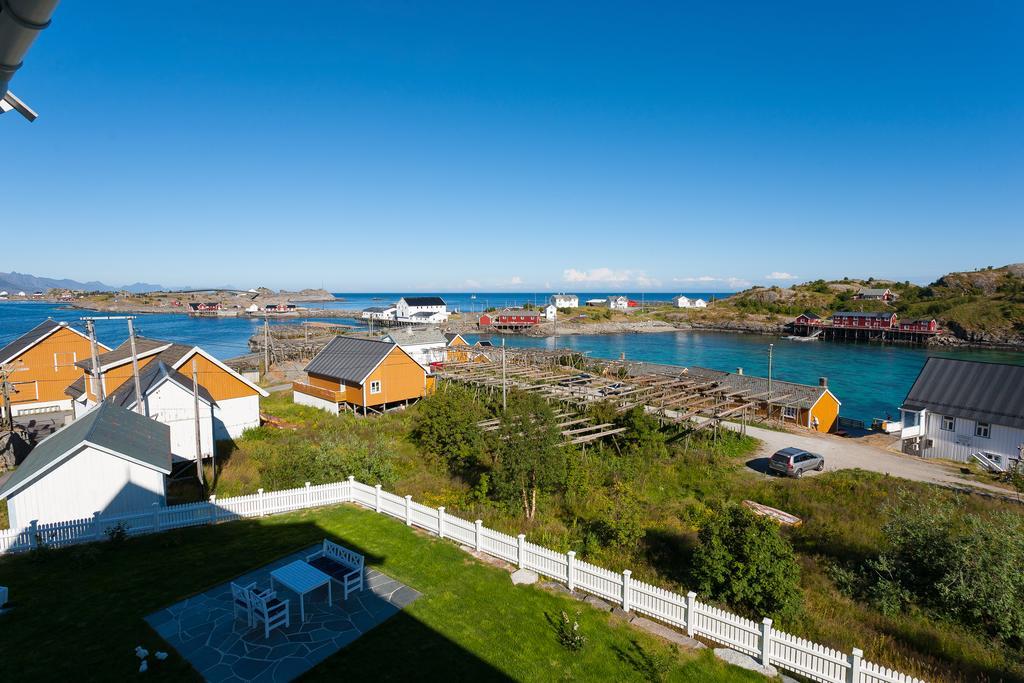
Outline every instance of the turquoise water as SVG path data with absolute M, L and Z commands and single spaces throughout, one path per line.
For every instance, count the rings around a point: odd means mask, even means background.
M 798 343 L 768 336 L 692 331 L 670 333 L 568 336 L 557 338 L 558 347 L 588 352 L 595 357 L 618 359 L 623 353 L 627 359 L 681 365 L 696 365 L 731 371 L 743 366 L 745 373 L 767 376 L 769 342 L 774 344 L 773 377 L 813 385 L 824 375 L 842 404 L 841 415 L 864 420 L 898 414 L 897 410 L 928 355 L 1024 364 L 1024 353 L 970 350 L 960 351 L 931 351 L 911 347 L 819 342 Z M 193 318 L 176 314 L 139 315 L 135 326 L 140 335 L 202 346 L 221 359 L 248 353 L 247 339 L 262 326 L 262 320 L 247 318 Z M 5 344 L 48 317 L 75 322 L 88 312 L 47 303 L 25 302 L 0 302 L 0 345 Z M 99 339 L 112 347 L 127 338 L 126 321 L 100 321 L 96 321 Z M 555 340 L 508 336 L 508 345 L 554 348 Z M 277 324 L 296 323 L 295 318 L 271 322 Z M 328 322 L 360 323 L 351 320 L 324 319 Z
M 773 378 L 816 385 L 820 377 L 827 377 L 830 388 L 842 403 L 841 415 L 869 421 L 874 417 L 898 416 L 898 409 L 928 356 L 935 355 L 973 360 L 996 361 L 1024 365 L 1024 353 L 970 350 L 950 351 L 932 351 L 913 347 L 821 342 L 793 342 L 776 337 L 696 331 L 668 333 L 564 336 L 557 339 L 558 347 L 588 352 L 595 357 L 617 359 L 624 353 L 627 360 L 698 366 L 730 371 L 743 367 L 746 374 L 768 376 L 768 345 L 773 344 Z M 510 336 L 505 339 L 508 345 L 554 349 L 555 340 Z
M 249 353 L 248 338 L 262 327 L 262 319 L 243 317 L 217 318 L 194 318 L 180 314 L 146 314 L 138 316 L 134 323 L 137 334 L 170 341 L 199 345 L 222 360 Z M 0 302 L 0 347 L 49 317 L 58 320 L 78 323 L 79 328 L 84 330 L 84 324 L 78 322 L 84 316 L 103 314 L 43 302 Z M 112 347 L 128 339 L 127 324 L 125 320 L 97 320 L 96 324 L 97 336 L 100 341 Z M 302 318 L 308 320 L 341 323 L 364 327 L 362 321 L 340 318 Z M 294 324 L 300 321 L 295 318 L 285 318 L 277 320 L 271 320 L 271 324 Z

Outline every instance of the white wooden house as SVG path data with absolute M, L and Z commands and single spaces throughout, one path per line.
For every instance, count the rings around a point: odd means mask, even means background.
M 678 295 L 672 298 L 673 305 L 679 308 L 692 308 L 691 299 L 683 295 Z
M 553 304 L 548 304 L 544 309 L 544 317 L 546 321 L 553 321 L 556 319 L 558 308 Z
M 579 308 L 579 299 L 577 295 L 571 294 L 558 293 L 550 296 L 549 301 L 551 304 L 558 308 Z
M 901 407 L 902 419 L 901 442 L 904 453 L 967 462 L 973 460 L 974 454 L 979 454 L 1005 469 L 1020 459 L 1024 448 L 1024 366 L 930 357 L 926 362 Z
M 704 299 L 699 298 L 691 300 L 691 308 L 706 308 L 708 304 Z
M 627 310 L 629 307 L 629 301 L 628 297 L 622 296 L 610 296 L 607 300 L 608 307 L 613 310 Z
M 425 369 L 429 371 L 431 363 L 440 363 L 445 361 L 447 353 L 448 340 L 446 336 L 436 329 L 415 329 L 411 327 L 406 327 L 382 337 L 381 341 L 397 344 L 403 350 Z
M 171 452 L 175 460 L 196 461 L 196 400 L 191 379 L 160 361 L 154 361 L 141 369 L 139 382 L 143 397 L 141 414 L 164 424 L 170 427 Z M 214 454 L 214 416 L 216 403 L 208 391 L 200 384 L 198 388 L 200 446 L 202 457 L 207 458 Z M 126 409 L 138 412 L 134 381 L 126 382 L 106 400 Z
M 396 304 L 396 319 L 401 322 L 426 323 L 439 323 L 447 321 L 448 315 L 446 303 L 442 298 L 435 296 L 422 296 L 418 297 L 404 297 Z
M 171 473 L 170 430 L 167 426 L 105 401 L 95 409 L 40 442 L 0 488 L 0 499 L 7 499 L 10 528 L 25 528 L 35 521 L 43 523 L 92 518 L 96 512 L 106 516 L 136 513 L 153 509 L 153 504 L 166 505 L 165 477 Z

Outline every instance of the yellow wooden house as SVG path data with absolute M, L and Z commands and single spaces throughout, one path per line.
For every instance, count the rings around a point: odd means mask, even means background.
M 307 381 L 293 382 L 293 394 L 295 403 L 316 407 L 337 414 L 344 410 L 363 413 L 384 411 L 404 406 L 433 392 L 435 378 L 396 343 L 351 337 L 337 336 L 306 366 Z
M 0 349 L 0 363 L 6 370 L 10 387 L 11 413 L 16 415 L 72 410 L 72 401 L 65 393 L 65 388 L 83 376 L 83 369 L 76 363 L 91 357 L 91 346 L 89 338 L 82 332 L 65 322 L 46 320 Z M 109 347 L 98 343 L 98 349 L 103 352 L 110 351 Z

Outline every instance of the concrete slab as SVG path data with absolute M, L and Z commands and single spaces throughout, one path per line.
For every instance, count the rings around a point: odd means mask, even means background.
M 706 645 L 684 634 L 679 632 L 664 624 L 642 617 L 637 616 L 629 624 L 639 629 L 660 637 L 671 642 L 676 644 L 682 648 L 690 650 L 697 650 L 706 648 Z
M 723 661 L 738 667 L 759 673 L 769 678 L 776 678 L 779 674 L 778 670 L 773 666 L 769 665 L 763 665 L 752 657 L 748 655 L 729 648 L 715 648 L 714 651 L 715 656 Z
M 526 569 L 519 569 L 511 573 L 511 580 L 514 585 L 529 585 L 537 583 L 539 576 L 536 572 Z

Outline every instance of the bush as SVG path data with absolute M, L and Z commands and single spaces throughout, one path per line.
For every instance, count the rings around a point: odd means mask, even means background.
M 738 505 L 726 505 L 718 510 L 701 529 L 698 535 L 699 543 L 694 555 L 693 578 L 698 591 L 714 599 L 722 601 L 755 617 L 767 616 L 774 618 L 793 616 L 801 605 L 800 572 L 791 545 L 782 536 L 776 523 L 766 518 L 758 516 Z
M 887 520 L 883 528 L 886 550 L 868 564 L 873 575 L 867 577 L 868 595 L 883 612 L 896 613 L 912 602 L 1008 642 L 1024 641 L 1024 554 L 1024 521 L 1019 514 L 1004 511 L 985 516 L 964 511 L 959 500 L 935 494 L 923 496 L 904 491 L 887 510 Z
M 556 633 L 560 644 L 567 650 L 571 652 L 577 652 L 583 649 L 586 643 L 586 637 L 580 633 L 578 620 L 580 613 L 576 613 L 575 618 L 571 620 L 564 610 L 560 613 L 560 618 L 556 623 Z

